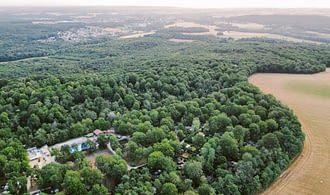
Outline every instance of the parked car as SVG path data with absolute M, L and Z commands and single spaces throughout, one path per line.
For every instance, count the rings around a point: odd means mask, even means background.
M 154 170 L 153 175 L 158 176 L 161 174 L 162 170 L 159 169 L 155 171 Z
M 184 159 L 182 157 L 178 157 L 176 162 L 178 166 L 179 165 L 182 165 L 184 163 Z
M 55 188 L 56 189 L 52 189 L 51 192 L 53 194 L 57 193 L 58 191 L 59 193 L 59 189 Z
M 33 191 L 32 195 L 40 195 L 41 194 L 41 190 L 38 190 L 34 192 Z
M 9 188 L 8 183 L 1 185 L 1 190 L 7 191 Z

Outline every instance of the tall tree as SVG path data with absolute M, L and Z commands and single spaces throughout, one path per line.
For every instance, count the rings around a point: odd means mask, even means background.
M 67 171 L 64 179 L 63 184 L 65 194 L 70 195 L 87 195 L 87 191 L 82 181 L 81 182 L 81 177 L 79 173 L 80 172 L 68 170 L 70 171 Z
M 109 194 L 108 190 L 104 185 L 96 184 L 94 185 L 93 186 L 91 190 L 88 194 L 89 195 L 107 195 Z
M 201 176 L 203 176 L 202 164 L 200 162 L 196 161 L 189 161 L 185 163 L 183 169 L 186 176 L 187 174 L 188 178 L 192 179 L 196 187 L 197 186 L 199 185 Z
M 101 156 L 103 155 L 96 157 L 96 159 L 97 167 L 111 179 L 116 184 L 120 183 L 121 180 L 124 175 L 128 173 L 128 166 L 125 160 L 121 159 L 122 158 L 116 155 L 112 156 Z
M 91 167 L 85 167 L 80 171 L 80 175 L 83 182 L 87 190 L 89 190 L 96 184 L 102 184 L 103 179 L 103 175 L 102 174 L 99 170 L 90 168 Z

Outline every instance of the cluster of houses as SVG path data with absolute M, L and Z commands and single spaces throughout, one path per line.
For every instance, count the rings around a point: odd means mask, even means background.
M 49 152 L 53 149 L 57 149 L 60 150 L 62 146 L 66 145 L 70 147 L 70 152 L 72 153 L 78 151 L 85 151 L 91 149 L 91 145 L 88 143 L 93 142 L 98 148 L 97 139 L 98 137 L 102 135 L 112 135 L 116 136 L 119 140 L 119 141 L 124 140 L 129 138 L 126 136 L 117 135 L 113 129 L 103 131 L 98 129 L 97 129 L 93 131 L 94 132 L 81 137 L 75 138 L 67 141 L 56 144 L 52 146 L 45 145 L 40 148 L 35 147 L 27 149 L 29 161 L 29 165 L 32 167 L 36 167 L 41 168 L 46 165 L 50 163 L 55 161 L 55 157 L 51 156 L 51 152 Z

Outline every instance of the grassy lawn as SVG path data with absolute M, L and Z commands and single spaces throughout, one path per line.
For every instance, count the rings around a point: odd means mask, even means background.
M 330 98 L 330 85 L 326 84 L 310 82 L 295 81 L 297 82 L 289 82 L 286 87 L 289 90 L 296 92 L 313 95 L 319 96 L 327 98 Z

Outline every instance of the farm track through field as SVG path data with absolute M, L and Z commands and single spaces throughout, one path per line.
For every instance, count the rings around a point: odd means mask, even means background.
M 330 194 L 330 106 L 330 97 L 324 97 L 307 92 L 292 90 L 289 86 L 293 83 L 302 83 L 315 84 L 315 86 L 330 86 L 330 68 L 327 71 L 322 73 L 311 75 L 274 74 L 255 74 L 249 78 L 249 82 L 257 86 L 265 93 L 271 93 L 284 104 L 291 108 L 298 117 L 302 125 L 302 129 L 306 136 L 306 138 L 303 151 L 290 166 L 270 188 L 262 193 L 266 195 L 285 195 L 306 194 L 325 195 Z
M 0 64 L 5 64 L 13 62 L 22 62 L 31 60 L 42 59 L 46 59 L 49 57 L 47 56 L 42 56 L 40 57 L 33 57 L 25 58 L 17 60 L 8 61 L 0 62 Z

